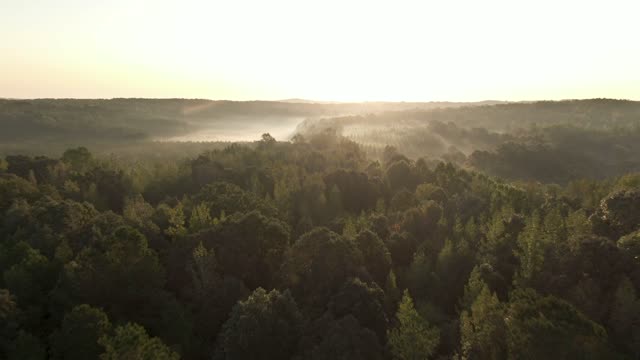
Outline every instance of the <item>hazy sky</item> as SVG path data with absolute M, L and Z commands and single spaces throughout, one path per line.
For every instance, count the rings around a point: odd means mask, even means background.
M 277 1 L 209 0 L 154 1 L 118 0 L 101 1 L 79 0 L 0 0 L 0 97 L 32 98 L 37 97 L 174 97 L 226 99 L 280 99 L 293 97 L 323 100 L 466 101 L 489 99 L 518 100 L 606 97 L 640 99 L 640 0 L 541 0 L 401 1 L 297 0 Z

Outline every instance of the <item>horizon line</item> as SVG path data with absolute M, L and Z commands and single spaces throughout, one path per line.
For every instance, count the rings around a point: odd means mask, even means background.
M 459 103 L 469 104 L 476 103 L 525 103 L 548 102 L 584 101 L 595 100 L 606 100 L 636 102 L 640 101 L 640 99 L 605 97 L 575 98 L 553 99 L 517 100 L 503 100 L 491 99 L 467 101 L 445 100 L 423 100 L 419 101 L 377 100 L 347 101 L 323 100 L 318 100 L 299 98 L 291 98 L 270 100 L 266 99 L 247 99 L 241 100 L 235 99 L 220 99 L 193 97 L 94 97 L 81 98 L 71 97 L 36 97 L 32 98 L 12 97 L 0 97 L 0 100 L 14 100 L 18 101 L 39 100 L 101 100 L 105 101 L 112 100 L 184 100 L 201 101 L 224 102 L 272 102 L 296 104 L 316 104 L 320 105 L 345 104 L 381 104 L 379 103 L 402 104 Z

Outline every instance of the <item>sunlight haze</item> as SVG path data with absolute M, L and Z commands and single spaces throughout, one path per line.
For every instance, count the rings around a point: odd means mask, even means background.
M 16 1 L 0 0 L 0 98 L 57 98 L 166 97 L 246 100 L 255 99 L 274 100 L 292 98 L 344 101 L 455 101 L 556 99 L 604 97 L 640 99 L 640 55 L 638 15 L 640 8 L 637 1 L 324 1 L 125 1 L 91 2 L 76 0 L 39 1 L 31 0 Z

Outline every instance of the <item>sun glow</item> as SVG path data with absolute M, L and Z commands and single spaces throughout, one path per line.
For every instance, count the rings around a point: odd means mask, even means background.
M 116 1 L 91 3 L 77 0 L 4 2 L 0 8 L 0 97 L 183 97 L 245 99 L 279 99 L 292 97 L 339 101 L 380 100 L 402 101 L 506 99 L 510 100 L 599 97 L 638 98 L 640 51 L 636 37 L 640 29 L 635 17 L 640 8 L 635 1 L 611 1 L 606 3 L 590 1 L 333 1 Z

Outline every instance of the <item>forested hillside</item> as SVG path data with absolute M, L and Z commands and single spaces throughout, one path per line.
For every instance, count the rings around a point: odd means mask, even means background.
M 7 155 L 0 165 L 0 359 L 516 359 L 637 359 L 640 353 L 640 177 L 637 173 L 637 103 L 615 107 L 599 125 L 588 125 L 590 116 L 568 117 L 566 122 L 553 120 L 558 116 L 522 118 L 522 132 L 516 132 L 511 108 L 537 106 L 525 104 L 436 111 L 426 128 L 487 145 L 470 153 L 450 151 L 441 156 L 406 154 L 401 146 L 387 146 L 374 151 L 341 134 L 343 130 L 321 126 L 282 142 L 265 133 L 260 141 L 243 144 L 198 144 L 191 158 L 177 144 L 155 144 L 157 155 L 99 156 L 82 147 L 69 148 L 60 156 Z M 472 122 L 464 113 L 507 112 L 494 118 Z M 5 109 L 19 103 L 4 102 Z
M 287 136 L 293 135 L 296 125 L 305 119 L 343 115 L 375 113 L 385 111 L 415 109 L 428 109 L 475 105 L 477 103 L 455 103 L 441 102 L 419 103 L 310 103 L 267 101 L 218 101 L 194 99 L 47 99 L 19 100 L 0 99 L 0 125 L 3 130 L 0 134 L 0 154 L 21 153 L 59 155 L 68 147 L 83 145 L 104 151 L 117 151 L 120 147 L 136 144 L 177 139 L 184 141 L 201 141 L 204 136 L 197 136 L 205 131 L 204 141 L 244 141 L 247 134 L 256 133 L 249 139 L 254 140 L 266 129 L 273 134 L 276 128 L 283 128 Z
M 176 99 L 117 99 L 107 100 L 42 99 L 38 100 L 0 100 L 0 156 L 19 154 L 58 157 L 67 149 L 79 146 L 89 147 L 99 157 L 116 157 L 132 162 L 137 159 L 160 161 L 167 158 L 174 160 L 196 157 L 202 152 L 213 147 L 220 149 L 240 141 L 248 146 L 265 131 L 279 140 L 289 140 L 298 135 L 305 137 L 331 132 L 350 139 L 359 145 L 368 158 L 382 161 L 386 145 L 392 146 L 410 159 L 451 162 L 464 168 L 511 180 L 537 181 L 565 185 L 576 179 L 604 179 L 640 171 L 640 102 L 605 99 L 503 103 L 495 102 L 461 103 L 434 102 L 428 103 L 317 103 L 292 100 L 288 102 L 261 101 L 245 102 Z
M 391 145 L 410 158 L 417 159 L 422 157 L 453 162 L 461 166 L 512 180 L 532 180 L 566 185 L 569 181 L 582 178 L 602 179 L 640 170 L 640 102 L 605 99 L 499 104 L 481 106 L 385 112 L 366 115 L 336 117 L 325 119 L 309 119 L 298 126 L 301 134 L 313 134 L 330 130 L 359 143 L 369 157 L 381 159 L 386 145 Z

